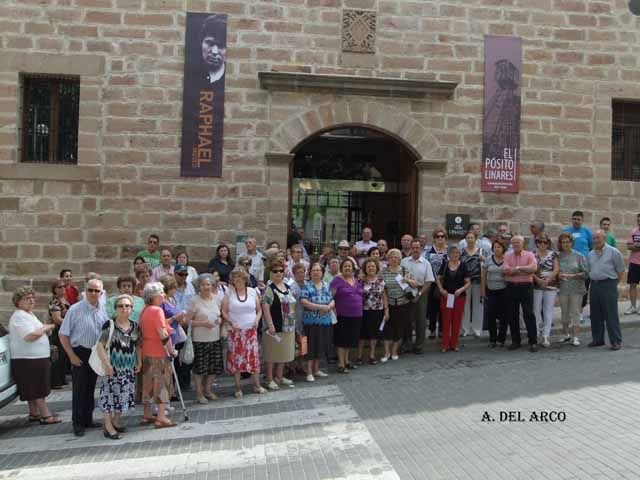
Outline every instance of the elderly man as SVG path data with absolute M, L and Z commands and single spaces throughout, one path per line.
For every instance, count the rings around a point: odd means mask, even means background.
M 152 282 L 159 282 L 161 278 L 167 275 L 172 275 L 174 271 L 174 268 L 172 264 L 172 252 L 167 248 L 162 248 L 160 255 L 160 265 L 152 269 Z
M 357 257 L 366 257 L 369 249 L 378 246 L 376 242 L 372 241 L 372 231 L 370 227 L 365 227 L 362 231 L 362 239 L 356 242 L 355 246 L 357 251 Z
M 587 345 L 591 348 L 605 345 L 604 338 L 605 324 L 612 350 L 619 350 L 621 346 L 621 333 L 618 310 L 618 284 L 625 272 L 625 265 L 623 257 L 619 250 L 606 244 L 606 231 L 598 229 L 593 236 L 594 248 L 589 254 L 587 263 L 591 282 L 590 303 L 592 342 Z
M 404 234 L 401 238 L 401 246 L 402 258 L 410 257 L 411 253 L 411 243 L 413 240 L 413 236 L 409 234 Z
M 540 221 L 533 221 L 530 225 L 530 230 L 531 236 L 528 240 L 527 250 L 528 250 L 534 253 L 536 252 L 536 240 L 542 236 L 545 232 L 545 226 L 544 222 Z
M 409 311 L 410 321 L 403 343 L 411 343 L 411 337 L 412 325 L 415 329 L 416 335 L 413 345 L 413 353 L 419 355 L 423 353 L 423 349 L 426 336 L 426 320 L 427 300 L 430 286 L 435 280 L 431 265 L 427 259 L 422 256 L 422 246 L 419 240 L 413 240 L 411 243 L 411 255 L 401 260 L 401 265 L 406 272 L 405 279 L 406 282 L 413 290 L 415 297 L 411 303 Z
M 509 327 L 511 331 L 512 343 L 508 350 L 520 349 L 521 343 L 518 311 L 521 306 L 527 331 L 530 352 L 538 352 L 537 331 L 535 316 L 533 310 L 533 275 L 537 270 L 537 263 L 534 253 L 524 250 L 524 237 L 517 235 L 511 239 L 513 250 L 506 253 L 504 257 L 503 267 L 507 284 L 507 314 L 509 318 Z
M 264 258 L 262 254 L 257 250 L 257 240 L 253 237 L 248 237 L 245 241 L 245 246 L 247 251 L 246 255 L 250 258 L 250 264 L 249 273 L 254 276 L 257 281 L 261 283 L 264 282 L 264 269 L 265 271 L 264 262 Z
M 99 337 L 103 326 L 108 320 L 105 310 L 100 307 L 99 300 L 103 290 L 103 282 L 98 279 L 92 279 L 87 283 L 85 299 L 71 306 L 64 318 L 59 334 L 61 344 L 68 356 L 72 365 L 73 392 L 72 401 L 72 418 L 74 434 L 82 437 L 86 428 L 96 428 L 101 426 L 94 422 L 92 416 L 95 406 L 94 393 L 97 376 L 88 363 L 92 348 L 96 343 Z
M 153 268 L 157 267 L 160 263 L 159 239 L 159 236 L 155 234 L 151 234 L 148 238 L 147 243 L 147 249 L 139 252 L 138 256 L 142 257 L 148 265 L 149 264 Z
M 481 235 L 481 228 L 480 224 L 476 223 L 470 223 L 467 232 L 471 231 L 475 233 L 477 239 L 480 239 Z M 466 239 L 463 238 L 458 244 L 459 248 L 461 252 L 467 247 L 467 243 Z M 480 244 L 476 245 L 480 248 L 482 247 Z

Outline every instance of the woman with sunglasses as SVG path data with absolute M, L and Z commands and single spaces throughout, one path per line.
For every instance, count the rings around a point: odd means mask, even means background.
M 133 300 L 132 296 L 124 294 L 117 297 L 115 303 L 116 314 L 114 319 L 104 324 L 96 349 L 106 374 L 101 384 L 99 404 L 104 414 L 104 428 L 103 433 L 106 438 L 116 440 L 120 438 L 119 434 L 126 431 L 121 420 L 122 415 L 135 406 L 136 373 L 140 372 L 142 364 L 140 338 L 140 333 L 137 323 L 129 319 L 133 309 Z
M 285 281 L 285 262 L 277 260 L 271 263 L 270 274 L 270 281 L 267 286 L 262 301 L 263 323 L 265 331 L 262 337 L 266 370 L 267 389 L 272 390 L 279 390 L 279 385 L 291 386 L 294 382 L 284 376 L 284 364 L 294 361 L 295 353 L 296 300 L 292 291 Z
M 562 233 L 558 239 L 559 253 L 558 257 L 559 269 L 558 280 L 559 278 L 559 301 L 561 309 L 563 337 L 562 343 L 570 343 L 574 346 L 580 346 L 579 335 L 580 328 L 579 319 L 582 308 L 582 298 L 586 292 L 586 288 L 584 280 L 587 273 L 587 266 L 585 257 L 573 249 L 574 238 L 570 233 Z M 570 323 L 573 328 L 573 340 L 569 330 Z
M 238 265 L 244 269 L 248 273 L 249 277 L 249 287 L 254 288 L 258 287 L 258 281 L 256 277 L 252 274 L 251 274 L 250 270 L 252 262 L 251 258 L 247 255 L 241 255 L 238 260 Z
M 50 344 L 55 347 L 55 354 L 53 354 L 54 350 L 52 350 L 51 372 L 51 389 L 60 389 L 67 384 L 66 379 L 66 372 L 70 370 L 70 364 L 67 356 L 60 342 L 58 334 L 65 315 L 70 306 L 69 302 L 65 299 L 65 285 L 63 279 L 56 279 L 51 286 L 52 298 L 48 306 L 49 318 L 49 322 L 55 326 L 50 338 Z
M 445 230 L 441 228 L 438 228 L 433 231 L 434 244 L 427 250 L 426 257 L 432 266 L 432 271 L 436 273 L 440 271 L 442 264 L 448 261 L 447 248 L 447 238 Z M 436 288 L 432 287 L 429 291 L 429 295 L 427 307 L 427 315 L 429 322 L 429 330 L 430 332 L 429 339 L 435 339 L 438 324 L 440 323 L 440 291 Z
M 555 302 L 557 295 L 557 289 L 556 284 L 559 271 L 559 265 L 557 253 L 551 249 L 551 242 L 548 235 L 544 234 L 535 239 L 536 251 L 535 255 L 538 266 L 538 270 L 534 276 L 534 288 L 533 305 L 538 331 L 538 336 L 543 338 L 541 345 L 546 348 L 550 346 L 549 338 L 551 333 L 551 327 L 553 319 Z

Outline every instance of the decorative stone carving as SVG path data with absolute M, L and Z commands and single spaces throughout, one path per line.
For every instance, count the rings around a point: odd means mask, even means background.
M 342 50 L 346 52 L 367 53 L 375 53 L 375 48 L 376 25 L 377 19 L 375 11 L 358 10 L 344 9 L 342 20 Z

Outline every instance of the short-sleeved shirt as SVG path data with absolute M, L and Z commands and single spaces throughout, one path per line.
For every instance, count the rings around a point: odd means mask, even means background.
M 565 228 L 564 232 L 571 234 L 574 240 L 573 249 L 577 251 L 586 257 L 589 255 L 589 251 L 593 248 L 593 236 L 591 231 L 587 228 L 582 226 L 577 229 L 572 226 L 568 226 L 570 227 Z
M 64 295 L 67 300 L 70 306 L 78 302 L 80 295 L 78 288 L 73 284 L 70 285 L 65 287 L 64 291 Z
M 133 301 L 133 307 L 129 319 L 138 323 L 140 315 L 145 305 L 143 299 L 137 296 L 132 295 Z M 108 318 L 115 318 L 116 313 L 115 304 L 116 300 L 119 295 L 115 295 L 109 298 L 108 298 L 105 306 Z
M 140 318 L 140 328 L 142 335 L 142 354 L 144 357 L 159 358 L 164 358 L 168 355 L 158 334 L 158 329 L 164 328 L 168 328 L 163 310 L 159 307 L 151 305 L 147 305 L 143 311 Z
M 401 260 L 401 265 L 408 273 L 409 277 L 417 282 L 419 287 L 421 287 L 426 283 L 435 281 L 431 265 L 424 257 L 420 256 L 417 260 L 410 256 Z
M 360 280 L 363 286 L 364 300 L 364 310 L 375 310 L 379 311 L 384 309 L 384 303 L 383 299 L 384 297 L 385 281 L 377 275 L 372 282 L 365 278 Z
M 161 265 L 158 266 L 152 269 L 151 277 L 151 281 L 158 282 L 159 282 L 162 277 L 169 275 L 173 275 L 174 271 L 174 267 L 172 264 L 169 268 L 168 271 Z
M 377 247 L 377 243 L 373 241 L 364 242 L 363 240 L 360 240 L 356 242 L 355 246 L 358 253 L 359 254 L 366 254 L 370 248 Z
M 60 312 L 61 319 L 65 319 L 64 318 L 70 306 L 66 298 L 59 299 L 54 297 L 49 303 L 48 308 L 50 323 L 54 323 L 52 317 L 54 312 Z
M 68 337 L 72 347 L 82 347 L 90 349 L 95 345 L 98 339 L 103 325 L 108 319 L 106 311 L 101 305 L 95 306 L 91 305 L 85 298 L 69 308 L 61 326 L 59 333 Z
M 629 236 L 628 243 L 636 244 L 640 244 L 640 228 L 636 226 L 631 232 Z M 640 251 L 635 251 L 630 253 L 629 263 L 640 264 Z
M 504 259 L 504 264 L 503 268 L 528 267 L 537 267 L 537 263 L 535 255 L 531 252 L 524 250 L 518 255 L 513 251 L 505 253 Z M 517 275 L 506 276 L 506 280 L 508 283 L 523 284 L 531 284 L 533 281 L 533 274 L 525 273 L 521 273 Z
M 442 264 L 448 260 L 448 255 L 446 247 L 443 252 L 438 252 L 434 246 L 432 246 L 425 252 L 425 258 L 430 262 L 433 272 L 439 272 Z
M 50 349 L 48 337 L 45 333 L 36 340 L 31 342 L 24 338 L 44 326 L 34 314 L 18 308 L 12 315 L 9 322 L 10 344 L 11 357 L 18 359 L 29 359 L 48 358 L 50 355 Z
M 557 257 L 557 253 L 552 250 L 548 250 L 544 257 L 540 257 L 539 252 L 537 252 L 533 255 L 535 255 L 538 267 L 537 276 L 543 279 L 549 278 L 553 274 L 554 262 Z M 553 286 L 549 286 L 544 290 L 554 290 L 557 289 Z M 536 286 L 535 288 L 540 289 Z
M 487 288 L 492 291 L 501 290 L 507 287 L 503 267 L 504 259 L 498 263 L 493 255 L 491 255 L 486 258 L 483 268 L 487 273 Z
M 189 303 L 192 297 L 196 295 L 195 289 L 191 283 L 187 282 L 183 288 L 177 287 L 174 294 L 174 298 L 179 309 L 186 312 L 188 309 Z
M 442 277 L 441 284 L 444 290 L 445 290 L 450 294 L 454 294 L 456 290 L 457 290 L 465 286 L 465 279 L 470 277 L 465 264 L 462 261 L 454 271 L 449 266 L 449 262 L 447 262 L 442 264 L 439 276 Z M 465 293 L 461 294 L 465 296 Z
M 587 260 L 590 280 L 595 281 L 618 279 L 618 274 L 625 271 L 625 265 L 623 257 L 619 250 L 606 244 L 605 245 L 600 255 L 595 249 L 590 252 Z
M 129 327 L 126 331 L 121 328 L 115 320 L 114 327 L 110 346 L 105 344 L 109 340 L 110 322 L 106 322 L 103 326 L 99 340 L 105 345 L 105 349 L 109 349 L 110 363 L 113 369 L 117 372 L 133 371 L 137 362 L 136 351 L 136 347 L 140 340 L 140 331 L 136 322 L 130 321 Z
M 276 332 L 291 332 L 295 330 L 296 319 L 295 314 L 296 300 L 291 290 L 288 285 L 284 284 L 284 290 L 279 289 L 274 283 L 269 283 L 262 299 L 262 303 L 269 306 L 273 324 Z M 268 327 L 267 322 L 262 322 L 265 332 Z
M 587 272 L 587 266 L 585 257 L 573 249 L 569 255 L 562 251 L 558 255 L 560 273 L 573 274 Z M 560 295 L 584 295 L 586 292 L 585 280 L 586 276 L 559 281 L 559 291 Z
M 353 276 L 354 285 L 350 285 L 340 276 L 336 276 L 332 281 L 330 285 L 330 289 L 335 292 L 334 297 L 336 308 L 336 312 L 338 316 L 349 317 L 362 317 L 363 311 L 363 289 L 361 283 Z
M 231 272 L 235 266 L 229 261 L 226 263 L 222 262 L 218 257 L 214 257 L 209 261 L 207 269 L 210 272 L 214 270 L 218 272 L 220 276 L 220 279 L 222 282 L 229 283 L 229 276 Z
M 178 343 L 179 335 L 178 329 L 179 323 L 177 320 L 169 320 L 173 317 L 177 316 L 181 312 L 174 300 L 173 302 L 167 297 L 161 306 L 161 307 L 165 315 L 165 318 L 173 330 L 174 331 L 170 334 L 173 345 L 175 345 Z
M 213 321 L 220 320 L 221 304 L 217 295 L 213 295 L 208 299 L 203 299 L 200 295 L 196 295 L 189 301 L 188 311 L 194 313 L 193 319 L 197 321 Z M 220 339 L 220 325 L 216 325 L 214 328 L 210 328 L 202 326 L 192 327 L 192 340 L 195 342 L 212 342 Z
M 410 302 L 405 296 L 405 293 L 396 279 L 398 275 L 404 276 L 404 269 L 401 269 L 397 272 L 390 271 L 388 267 L 381 270 L 380 275 L 385 283 L 385 288 L 390 305 L 394 306 L 399 305 L 404 305 Z
M 155 250 L 157 251 L 151 254 L 148 250 L 144 250 L 140 252 L 139 251 L 138 256 L 142 257 L 145 261 L 152 269 L 160 265 L 161 261 L 160 260 L 160 250 Z
M 617 241 L 615 237 L 612 233 L 610 233 L 610 232 L 606 234 L 606 243 L 613 247 L 617 248 Z
M 300 300 L 305 299 L 314 304 L 328 305 L 333 299 L 329 286 L 326 282 L 322 282 L 322 286 L 318 289 L 313 282 L 306 282 L 304 287 L 301 291 L 300 296 Z M 322 325 L 326 326 L 331 325 L 332 318 L 330 313 L 322 313 L 316 310 L 310 310 L 305 308 L 303 311 L 303 325 Z
M 461 256 L 460 261 L 465 265 L 466 273 L 473 283 L 479 283 L 481 275 L 481 269 L 482 263 L 481 254 L 482 252 L 479 246 L 474 254 L 469 254 L 465 249 L 461 251 Z

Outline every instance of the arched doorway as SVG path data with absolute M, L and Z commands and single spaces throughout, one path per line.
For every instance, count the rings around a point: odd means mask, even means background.
M 315 251 L 325 244 L 335 245 L 344 239 L 354 242 L 361 238 L 362 229 L 367 226 L 372 228 L 375 240 L 385 237 L 390 247 L 399 246 L 402 234 L 416 231 L 417 211 L 417 170 L 415 166 L 416 156 L 398 139 L 387 132 L 364 125 L 349 124 L 325 129 L 304 140 L 293 149 L 294 156 L 291 175 L 290 219 L 295 227 L 304 229 L 305 242 Z

